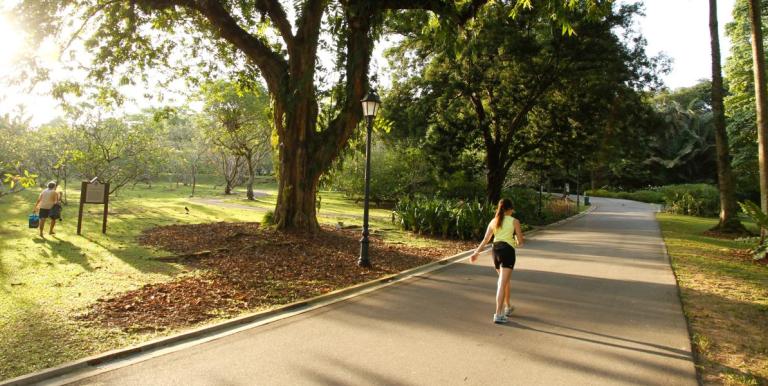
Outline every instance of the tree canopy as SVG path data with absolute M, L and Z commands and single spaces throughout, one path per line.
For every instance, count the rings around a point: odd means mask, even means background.
M 448 39 L 435 17 L 420 15 L 416 18 L 403 18 L 392 28 L 408 30 L 413 23 L 430 26 L 408 36 L 392 54 L 395 60 L 407 64 L 398 74 L 392 96 L 387 100 L 390 119 L 398 131 L 414 132 L 413 121 L 423 124 L 430 129 L 425 134 L 433 154 L 448 173 L 464 167 L 465 158 L 456 155 L 481 153 L 487 176 L 487 200 L 498 201 L 507 174 L 513 164 L 535 153 L 539 157 L 574 165 L 584 161 L 597 145 L 599 135 L 610 123 L 611 117 L 622 114 L 612 110 L 619 107 L 634 109 L 627 102 L 641 100 L 631 95 L 656 86 L 657 59 L 645 56 L 643 39 L 631 33 L 631 18 L 638 10 L 637 5 L 618 8 L 608 17 L 594 21 L 584 13 L 571 25 L 578 30 L 578 36 L 563 35 L 559 24 L 545 17 L 536 9 L 517 11 L 515 5 L 498 1 L 485 7 L 460 31 Z M 622 41 L 615 31 L 622 28 L 630 38 Z M 507 17 L 512 12 L 516 12 L 516 18 Z
M 18 14 L 34 28 L 33 37 L 39 41 L 48 36 L 57 35 L 67 41 L 82 38 L 93 60 L 89 68 L 91 77 L 97 81 L 112 80 L 122 85 L 134 82 L 137 76 L 147 77 L 147 70 L 158 67 L 173 68 L 178 76 L 193 79 L 192 66 L 202 69 L 199 74 L 206 78 L 219 71 L 227 72 L 243 82 L 256 82 L 260 74 L 272 99 L 273 125 L 279 139 L 279 195 L 275 214 L 278 228 L 316 229 L 315 196 L 319 179 L 346 145 L 361 116 L 359 101 L 368 89 L 369 67 L 374 43 L 383 31 L 383 20 L 402 10 L 428 11 L 440 16 L 440 22 L 454 29 L 472 19 L 489 0 L 366 0 L 350 1 L 308 0 L 293 2 L 270 0 L 253 1 L 138 0 L 129 2 L 98 0 L 83 0 L 70 2 L 50 2 L 27 0 L 18 5 Z M 598 16 L 611 8 L 612 0 L 591 0 L 562 2 L 518 0 L 504 3 L 511 6 L 509 17 L 533 7 L 557 22 L 565 34 L 574 31 L 571 21 L 574 13 Z M 318 71 L 318 53 L 323 48 L 329 49 L 336 57 L 333 72 Z M 321 127 L 317 118 L 321 110 L 331 111 Z

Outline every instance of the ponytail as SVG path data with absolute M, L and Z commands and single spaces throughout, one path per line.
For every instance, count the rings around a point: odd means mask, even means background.
M 494 231 L 500 229 L 503 223 L 506 210 L 514 209 L 511 200 L 504 198 L 499 201 L 496 212 L 495 217 Z

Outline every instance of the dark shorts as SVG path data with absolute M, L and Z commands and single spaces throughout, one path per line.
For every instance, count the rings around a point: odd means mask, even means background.
M 40 208 L 39 211 L 39 215 L 38 213 L 39 218 L 44 219 L 46 219 L 50 217 L 50 215 L 51 209 L 46 209 Z
M 61 218 L 61 211 L 62 211 L 60 206 L 57 208 L 55 205 L 54 207 L 50 209 L 45 209 L 41 208 L 40 207 L 38 216 L 42 219 L 52 218 L 53 219 L 60 220 Z
M 505 242 L 495 242 L 492 247 L 493 253 L 493 257 L 495 268 L 498 269 L 501 267 L 506 268 L 513 269 L 516 261 L 516 256 L 515 249 L 509 244 Z

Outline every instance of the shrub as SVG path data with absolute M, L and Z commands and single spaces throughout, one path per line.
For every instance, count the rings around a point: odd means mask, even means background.
M 261 225 L 266 226 L 272 226 L 276 224 L 274 211 L 270 210 L 271 211 L 266 212 L 262 220 Z
M 603 197 L 625 199 L 649 203 L 659 203 L 664 204 L 665 210 L 672 213 L 688 215 L 711 217 L 718 216 L 720 207 L 719 193 L 716 187 L 706 184 L 681 184 L 677 185 L 668 185 L 653 189 L 649 189 L 632 192 L 616 192 L 603 189 L 588 190 L 584 194 L 595 197 Z
M 513 203 L 515 210 L 515 217 L 519 219 L 522 223 L 538 223 L 538 192 L 529 188 L 515 187 L 504 190 L 502 196 L 510 199 Z M 543 198 L 543 206 L 546 208 L 550 196 L 546 193 Z
M 403 199 L 397 203 L 393 212 L 402 229 L 428 235 L 467 240 L 479 240 L 484 236 L 487 225 L 494 215 L 496 206 L 482 201 L 466 200 L 456 200 L 425 198 Z M 531 228 L 528 224 L 545 224 L 557 221 L 575 213 L 573 201 L 558 199 L 551 199 L 546 195 L 541 219 L 537 215 L 537 197 L 536 192 L 529 189 L 519 189 L 505 192 L 505 196 L 512 199 L 516 209 L 515 217 L 521 221 L 524 230 Z
M 764 213 L 758 205 L 750 201 L 748 201 L 739 203 L 742 209 L 760 228 L 768 228 L 768 214 Z M 754 260 L 760 260 L 768 257 L 768 238 L 763 238 L 762 240 L 758 240 L 757 246 L 754 248 L 753 252 Z
M 664 197 L 665 210 L 671 213 L 707 217 L 714 217 L 718 216 L 720 208 L 719 195 L 718 189 L 711 185 L 703 184 L 682 184 L 680 185 L 670 185 L 661 187 L 660 190 Z
M 433 175 L 433 166 L 427 159 L 422 149 L 416 146 L 388 146 L 376 137 L 371 152 L 371 163 L 372 171 L 370 183 L 370 196 L 373 201 L 393 201 L 403 196 L 411 196 L 417 193 L 432 195 L 440 188 L 438 182 Z M 342 192 L 349 198 L 358 199 L 364 194 L 365 154 L 350 150 L 339 158 L 332 169 L 322 177 L 321 184 L 324 189 Z
M 650 203 L 664 203 L 664 197 L 663 193 L 657 190 L 641 190 L 633 192 L 625 192 L 621 191 L 615 192 L 604 189 L 595 189 L 593 190 L 587 190 L 584 195 L 595 197 L 602 197 L 624 199 Z
M 476 201 L 456 201 L 441 199 L 418 198 L 401 200 L 395 207 L 394 212 L 401 226 L 405 230 L 436 236 L 466 239 L 475 239 L 483 236 L 486 224 L 493 215 L 494 208 L 490 205 Z

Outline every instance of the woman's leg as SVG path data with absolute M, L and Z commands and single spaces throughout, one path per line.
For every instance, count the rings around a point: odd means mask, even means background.
M 508 296 L 509 286 L 509 281 L 511 276 L 512 268 L 504 268 L 502 267 L 498 282 L 496 300 L 496 314 L 501 315 L 504 311 L 504 304 L 505 296 Z
M 504 298 L 504 303 L 506 307 L 511 307 L 510 296 L 510 290 L 511 284 L 510 286 L 511 280 L 511 275 L 510 273 L 508 284 L 506 288 L 506 292 Z M 501 275 L 500 269 L 496 269 L 497 273 L 497 274 Z
M 506 286 L 505 296 L 504 299 L 504 303 L 507 308 L 511 308 L 510 297 L 511 277 L 511 271 Z

